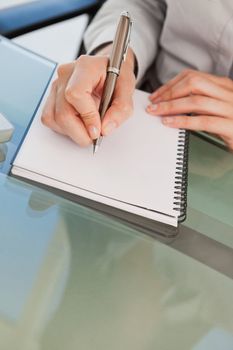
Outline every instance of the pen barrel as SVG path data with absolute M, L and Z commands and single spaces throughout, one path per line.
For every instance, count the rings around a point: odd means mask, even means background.
M 126 53 L 129 42 L 130 36 L 130 31 L 132 22 L 128 14 L 126 15 L 121 15 L 117 28 L 114 40 L 113 39 L 113 44 L 112 51 L 110 59 L 109 64 L 110 67 L 114 67 L 120 70 L 123 58 Z
M 111 104 L 117 79 L 118 75 L 110 72 L 111 73 L 108 73 L 106 78 L 100 105 L 99 110 L 101 121 L 105 115 L 107 110 Z

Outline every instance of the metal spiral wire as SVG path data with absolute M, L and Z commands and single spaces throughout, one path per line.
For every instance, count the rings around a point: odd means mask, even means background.
M 178 148 L 176 162 L 176 171 L 174 191 L 174 207 L 173 209 L 180 212 L 178 219 L 179 222 L 183 222 L 186 218 L 187 202 L 187 197 L 188 175 L 188 165 L 189 143 L 189 132 L 185 131 L 186 130 L 181 129 L 179 133 Z

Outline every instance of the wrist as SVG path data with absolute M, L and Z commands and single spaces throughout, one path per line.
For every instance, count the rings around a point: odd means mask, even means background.
M 135 76 L 136 79 L 137 77 L 138 69 L 138 65 L 136 57 L 132 49 L 132 48 L 129 47 L 127 52 L 126 59 L 124 63 L 129 66 L 132 70 Z

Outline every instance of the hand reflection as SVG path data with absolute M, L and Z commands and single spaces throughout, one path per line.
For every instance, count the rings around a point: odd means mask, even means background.
M 42 212 L 47 210 L 53 206 L 57 204 L 55 200 L 51 194 L 46 196 L 46 194 L 44 191 L 38 190 L 33 190 L 29 198 L 28 205 L 29 209 L 30 209 L 35 212 Z

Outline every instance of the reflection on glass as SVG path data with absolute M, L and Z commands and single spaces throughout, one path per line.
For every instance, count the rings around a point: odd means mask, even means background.
M 0 238 L 0 329 L 0 349 L 9 350 L 30 350 L 39 349 L 39 338 L 60 301 L 64 290 L 69 272 L 70 256 L 70 247 L 65 225 L 58 215 L 59 208 L 55 206 L 50 210 L 46 210 L 42 216 L 32 215 L 37 212 L 36 202 L 40 203 L 41 197 L 37 201 L 34 194 L 34 206 L 30 208 L 30 215 L 27 214 L 32 192 L 22 187 L 18 192 L 14 181 L 4 181 L 4 177 L 0 177 L 1 194 L 0 211 L 1 209 Z M 11 207 L 15 217 L 9 218 L 9 207 Z
M 184 225 L 197 231 L 223 244 L 233 248 L 233 217 L 232 213 L 233 203 L 233 197 L 232 193 L 233 183 L 233 154 L 222 149 L 193 135 L 190 135 L 189 169 L 188 194 L 188 214 Z
M 12 44 L 11 42 L 0 37 L 0 78 L 1 82 L 0 87 L 0 110 L 9 120 L 13 125 L 15 129 L 11 142 L 8 143 L 9 146 L 6 160 L 4 166 L 0 170 L 3 173 L 8 173 L 10 169 L 10 163 L 20 143 L 41 98 L 52 74 L 55 68 L 55 63 L 52 62 Z
M 3 163 L 5 161 L 7 152 L 7 145 L 5 144 L 1 144 L 0 142 L 0 166 L 1 168 L 1 163 Z
M 173 349 L 186 350 L 213 350 L 212 343 L 213 339 L 221 338 L 224 345 L 232 339 L 233 329 L 233 304 L 229 302 L 233 294 L 233 280 L 211 269 L 207 266 L 118 222 L 98 213 L 52 195 L 47 192 L 36 190 L 31 186 L 0 176 L 0 209 L 1 213 L 0 250 L 0 350 L 75 350 L 79 349 L 110 350 L 152 350 Z M 12 219 L 9 215 L 11 209 L 15 215 Z

